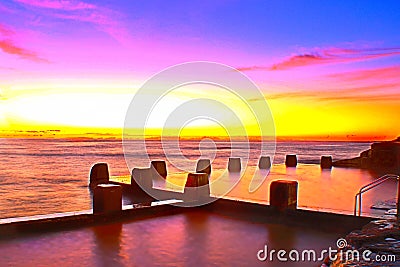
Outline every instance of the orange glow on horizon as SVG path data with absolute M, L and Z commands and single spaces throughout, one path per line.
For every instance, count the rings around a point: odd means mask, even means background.
M 274 116 L 277 140 L 356 140 L 360 141 L 389 140 L 397 137 L 400 133 L 394 125 L 398 125 L 399 120 L 396 114 L 400 114 L 400 106 L 394 101 L 386 101 L 372 103 L 368 101 L 324 102 L 292 98 L 288 99 L 273 99 L 268 102 Z M 0 119 L 2 129 L 0 136 L 5 137 L 40 137 L 44 138 L 77 136 L 82 137 L 97 137 L 102 138 L 106 137 L 121 138 L 122 132 L 125 108 L 129 103 L 130 99 L 125 96 L 118 96 L 114 97 L 115 102 L 107 103 L 112 97 L 105 95 L 95 99 L 94 103 L 90 104 L 91 95 L 76 95 L 69 98 L 61 97 L 59 102 L 54 102 L 54 98 L 43 96 L 39 98 L 40 102 L 32 104 L 33 97 L 30 102 L 25 101 L 9 104 L 14 108 L 4 113 L 4 105 Z M 192 126 L 183 129 L 179 134 L 183 137 L 193 137 L 206 136 L 227 137 L 227 133 L 223 128 L 213 125 Z M 168 129 L 162 131 L 162 127 L 152 127 L 146 130 L 147 136 L 158 136 L 164 134 L 168 135 Z M 247 136 L 259 136 L 256 126 L 246 125 Z M 77 107 L 77 102 L 84 106 L 85 101 L 89 101 L 86 107 Z M 69 99 L 64 106 L 62 106 L 62 99 Z M 49 106 L 46 101 L 53 101 L 53 105 Z M 82 97 L 77 101 L 73 101 L 76 96 Z M 69 108 L 69 103 L 73 103 Z

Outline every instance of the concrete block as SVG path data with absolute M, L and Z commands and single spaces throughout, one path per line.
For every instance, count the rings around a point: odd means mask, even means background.
M 151 168 L 156 171 L 156 174 L 160 174 L 158 175 L 165 179 L 167 176 L 167 170 L 165 161 L 158 160 L 156 161 L 152 161 L 151 164 Z
M 239 158 L 229 158 L 228 167 L 228 171 L 231 172 L 240 172 L 241 170 L 241 159 Z
M 296 181 L 278 180 L 272 182 L 270 186 L 270 205 L 281 211 L 287 209 L 297 209 L 297 202 L 298 182 Z
M 132 171 L 131 180 L 131 184 L 134 191 L 141 191 L 146 190 L 148 191 L 152 189 L 153 185 L 153 177 L 151 168 L 134 168 Z
M 332 167 L 332 165 L 333 161 L 331 156 L 322 156 L 321 158 L 320 165 L 322 169 L 331 169 Z
M 122 190 L 121 186 L 117 185 L 109 184 L 100 184 L 95 187 L 93 194 L 93 211 L 95 214 L 104 213 L 111 213 L 118 212 L 122 210 Z
M 198 201 L 206 199 L 210 197 L 209 175 L 206 173 L 189 173 L 187 179 L 184 190 L 184 200 L 187 201 Z
M 286 155 L 286 158 L 285 163 L 287 167 L 296 167 L 297 165 L 297 156 L 293 154 L 288 154 L 290 155 Z
M 109 183 L 109 174 L 108 167 L 107 163 L 97 163 L 93 165 L 90 172 L 90 180 L 89 185 L 91 188 L 95 188 L 98 184 L 105 184 Z
M 259 169 L 270 169 L 271 167 L 271 160 L 269 156 L 261 156 L 259 160 L 259 165 L 258 163 Z
M 211 164 L 211 163 L 209 159 L 199 159 L 197 163 L 196 169 L 196 173 L 207 173 L 209 176 L 211 173 L 211 169 L 212 171 Z

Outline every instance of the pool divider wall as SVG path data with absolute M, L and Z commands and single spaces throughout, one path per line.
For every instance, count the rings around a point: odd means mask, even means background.
M 297 209 L 298 181 L 281 180 L 277 180 L 270 183 L 270 206 L 280 211 L 290 209 L 294 210 Z
M 331 169 L 332 167 L 333 159 L 332 161 L 332 156 L 322 156 L 321 159 L 320 163 L 321 169 Z
M 293 154 L 288 154 L 290 155 L 286 155 L 285 165 L 288 167 L 296 167 L 297 165 L 297 155 Z
M 210 198 L 210 196 L 209 175 L 206 173 L 189 173 L 187 177 L 187 178 L 184 190 L 184 194 L 183 198 L 185 202 L 195 202 L 204 200 Z
M 154 160 L 156 161 L 151 161 L 151 167 L 154 172 L 152 173 L 155 175 L 160 176 L 165 179 L 167 177 L 167 173 L 166 162 L 162 160 Z
M 210 175 L 212 170 L 211 163 L 209 159 L 199 159 L 197 162 L 196 169 L 196 173 L 208 173 L 206 174 Z
M 106 213 L 114 213 L 122 211 L 122 190 L 121 186 L 112 184 L 99 184 L 94 188 L 93 197 L 93 214 Z
M 89 179 L 90 180 L 89 183 L 90 188 L 94 189 L 98 184 L 105 184 L 109 183 L 109 172 L 107 163 L 96 163 L 91 167 Z
M 259 169 L 270 169 L 271 167 L 271 160 L 269 156 L 261 156 L 259 160 L 259 165 L 258 163 Z
M 228 163 L 228 171 L 231 172 L 240 172 L 241 170 L 241 159 L 239 158 L 234 158 L 230 157 Z

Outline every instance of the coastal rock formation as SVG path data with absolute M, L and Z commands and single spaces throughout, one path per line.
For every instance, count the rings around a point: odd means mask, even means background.
M 392 173 L 396 174 L 400 174 L 400 137 L 392 141 L 378 142 L 372 144 L 371 149 L 362 152 L 359 157 L 344 160 L 340 160 L 333 162 L 333 166 L 338 167 L 348 167 L 368 169 L 374 170 L 380 172 Z
M 362 266 L 374 267 L 391 266 L 399 266 L 400 254 L 400 232 L 399 223 L 394 219 L 387 220 L 376 220 L 364 226 L 361 230 L 357 230 L 352 232 L 346 236 L 347 244 L 337 255 L 336 261 L 331 262 L 326 261 L 322 266 L 339 267 Z M 372 252 L 364 254 L 369 256 L 367 258 L 361 257 L 351 257 L 350 251 L 358 251 L 359 252 L 352 255 L 362 255 L 365 250 Z M 377 260 L 381 258 L 381 262 Z

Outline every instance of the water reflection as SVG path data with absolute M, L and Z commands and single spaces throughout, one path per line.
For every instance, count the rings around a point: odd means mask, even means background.
M 98 266 L 124 266 L 123 262 L 123 258 L 121 255 L 121 251 L 122 225 L 121 223 L 112 224 L 96 226 L 92 228 L 94 234 L 95 240 L 94 245 L 94 253 L 97 267 Z
M 208 242 L 210 232 L 209 217 L 210 215 L 204 212 L 191 212 L 184 215 L 184 232 L 185 236 L 184 241 L 185 245 L 183 246 L 185 251 L 184 256 L 186 259 L 186 263 L 190 266 L 205 266 L 211 262 L 208 258 L 209 240 Z
M 297 232 L 300 230 L 296 230 L 293 228 L 288 228 L 288 227 L 276 224 L 266 225 L 268 237 L 264 240 L 268 240 L 268 246 L 275 249 L 290 249 L 296 247 L 297 243 Z
M 122 224 L 118 223 L 110 225 L 99 226 L 24 238 L 0 242 L 0 266 L 156 266 L 296 266 L 310 266 L 309 262 L 291 264 L 287 262 L 259 262 L 256 256 L 258 251 L 268 245 L 268 249 L 314 249 L 319 252 L 335 242 L 343 234 L 332 231 L 325 233 L 312 228 L 296 227 L 285 225 L 257 223 L 252 222 L 251 218 L 236 219 L 198 210 L 187 211 L 187 213 L 132 221 Z

